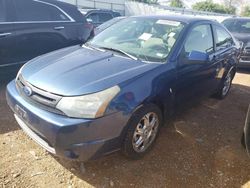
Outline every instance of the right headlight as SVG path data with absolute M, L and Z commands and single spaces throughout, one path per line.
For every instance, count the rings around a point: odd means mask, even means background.
M 120 87 L 119 86 L 115 86 L 96 93 L 81 96 L 71 97 L 63 97 L 59 102 L 56 107 L 58 109 L 65 113 L 67 116 L 77 118 L 97 118 L 103 116 L 110 102 L 120 91 Z

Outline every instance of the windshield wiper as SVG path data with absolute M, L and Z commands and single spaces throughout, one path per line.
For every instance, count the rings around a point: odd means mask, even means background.
M 104 52 L 106 51 L 99 48 L 95 47 L 94 46 L 87 43 L 86 43 L 81 46 L 84 46 L 86 48 L 97 50 L 103 52 Z
M 125 55 L 130 58 L 134 60 L 138 60 L 138 58 L 122 50 L 108 47 L 99 47 L 102 49 L 113 51 L 118 52 Z

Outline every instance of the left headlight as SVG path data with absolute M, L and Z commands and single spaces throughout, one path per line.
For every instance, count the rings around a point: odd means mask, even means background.
M 59 102 L 56 107 L 58 109 L 65 113 L 67 116 L 77 118 L 97 118 L 103 116 L 110 102 L 120 91 L 120 87 L 118 85 L 96 93 L 82 96 L 70 97 L 63 97 Z

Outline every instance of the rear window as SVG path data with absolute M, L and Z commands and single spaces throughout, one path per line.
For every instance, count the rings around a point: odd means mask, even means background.
M 0 0 L 0 22 L 5 22 L 6 21 L 5 12 L 6 12 L 5 9 L 4 1 L 2 0 Z
M 23 1 L 17 0 L 15 1 L 16 7 L 17 17 L 17 21 L 68 21 L 69 19 L 64 13 L 57 8 L 52 5 L 41 2 L 35 1 Z
M 223 23 L 227 29 L 231 32 L 242 33 L 249 33 L 250 31 L 250 20 L 225 20 Z
M 101 22 L 102 23 L 107 21 L 113 18 L 111 14 L 107 13 L 100 13 L 99 16 L 99 22 Z

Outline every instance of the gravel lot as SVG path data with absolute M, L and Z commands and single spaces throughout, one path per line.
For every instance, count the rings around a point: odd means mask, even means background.
M 5 84 L 1 83 L 0 100 L 0 187 L 116 187 L 207 187 L 250 187 L 250 159 L 240 144 L 240 140 L 243 128 L 248 105 L 250 102 L 250 72 L 246 73 L 237 73 L 230 94 L 225 100 L 221 101 L 212 98 L 206 99 L 188 109 L 180 113 L 168 123 L 168 126 L 163 127 L 160 135 L 153 150 L 141 160 L 133 161 L 126 159 L 118 152 L 101 159 L 84 164 L 60 159 L 54 157 L 49 154 L 25 135 L 20 129 L 15 120 L 5 101 Z

